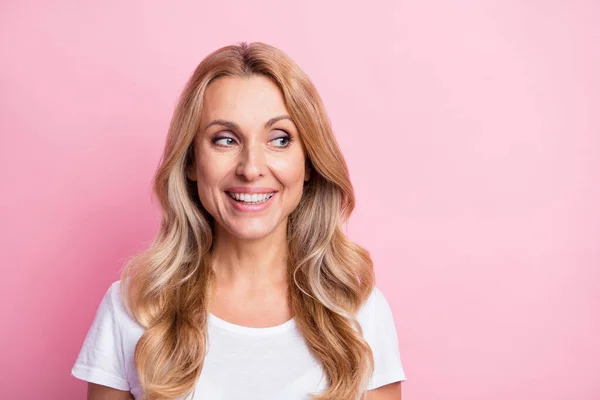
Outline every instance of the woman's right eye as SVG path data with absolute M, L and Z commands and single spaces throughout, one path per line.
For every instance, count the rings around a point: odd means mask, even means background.
M 217 145 L 225 147 L 229 147 L 231 145 L 235 144 L 235 139 L 234 139 L 230 137 L 218 137 L 214 139 L 213 138 L 213 143 L 217 144 Z

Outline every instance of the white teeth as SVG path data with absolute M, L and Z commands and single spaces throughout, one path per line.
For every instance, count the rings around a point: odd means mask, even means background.
M 230 196 L 239 201 L 250 204 L 256 204 L 264 202 L 274 195 L 274 193 L 256 194 L 233 193 L 227 192 Z

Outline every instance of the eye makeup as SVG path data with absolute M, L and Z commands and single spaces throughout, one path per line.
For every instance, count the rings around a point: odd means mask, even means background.
M 236 143 L 228 142 L 226 141 L 229 140 L 236 142 L 240 142 L 239 141 L 238 135 L 230 131 L 219 131 L 210 139 L 211 143 L 217 146 L 222 147 L 231 147 Z M 283 129 L 276 129 L 276 130 L 284 133 L 284 135 L 279 135 L 270 140 L 269 139 L 269 143 L 277 140 L 286 140 L 286 144 L 280 146 L 276 145 L 272 147 L 281 149 L 288 148 L 294 140 L 293 135 Z M 219 144 L 216 142 L 224 142 L 230 144 Z M 230 132 L 230 135 L 224 135 L 225 132 Z

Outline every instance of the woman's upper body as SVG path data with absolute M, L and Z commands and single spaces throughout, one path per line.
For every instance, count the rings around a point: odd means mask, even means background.
M 262 328 L 255 328 L 232 324 L 210 313 L 209 317 L 208 334 L 208 348 L 203 369 L 197 384 L 194 397 L 186 397 L 185 400 L 200 399 L 220 400 L 247 399 L 278 399 L 285 400 L 308 399 L 307 394 L 325 389 L 326 380 L 318 361 L 311 355 L 297 329 L 293 318 L 280 325 Z M 135 346 L 144 330 L 127 312 L 121 294 L 120 281 L 116 281 L 109 288 L 101 302 L 71 373 L 79 379 L 131 393 L 135 399 L 143 399 L 142 391 L 133 360 Z M 389 304 L 381 291 L 375 288 L 357 315 L 365 338 L 373 350 L 375 369 L 368 386 L 369 391 L 392 383 L 406 380 L 399 350 L 397 333 Z
M 72 372 L 76 377 L 152 400 L 185 396 L 195 388 L 197 399 L 304 399 L 311 393 L 322 393 L 321 400 L 351 399 L 369 389 L 377 389 L 380 400 L 390 400 L 397 395 L 379 395 L 385 392 L 400 394 L 399 382 L 405 379 L 391 309 L 381 292 L 374 285 L 373 263 L 368 252 L 341 232 L 356 201 L 347 168 L 319 95 L 307 75 L 283 52 L 263 43 L 244 44 L 218 49 L 203 60 L 190 77 L 173 115 L 163 155 L 154 180 L 154 190 L 163 211 L 160 229 L 152 245 L 127 263 L 120 280 L 108 290 Z

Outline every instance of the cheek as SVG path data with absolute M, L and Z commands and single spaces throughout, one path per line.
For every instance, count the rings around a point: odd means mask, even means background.
M 198 193 L 201 201 L 207 205 L 208 205 L 214 201 L 215 193 L 220 190 L 220 184 L 229 172 L 229 167 L 221 160 L 207 157 L 203 157 L 201 162 L 198 163 L 196 172 L 197 176 Z
M 199 162 L 197 166 L 197 170 L 198 180 L 207 185 L 211 185 L 219 182 L 231 171 L 231 161 L 226 157 L 216 157 L 209 152 L 199 155 Z
M 293 157 L 295 158 L 282 159 L 278 160 L 272 164 L 273 170 L 277 175 L 278 179 L 282 182 L 283 185 L 289 188 L 296 187 L 302 187 L 304 180 L 304 161 L 303 157 Z

